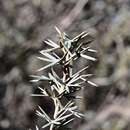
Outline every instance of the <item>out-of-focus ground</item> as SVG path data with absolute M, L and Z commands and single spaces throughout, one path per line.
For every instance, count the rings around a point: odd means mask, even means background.
M 72 130 L 130 130 L 130 0 L 88 0 L 67 0 L 0 0 L 0 130 L 23 130 L 33 128 L 36 123 L 40 125 L 45 122 L 40 121 L 35 115 L 35 109 L 38 104 L 43 106 L 48 112 L 52 105 L 46 100 L 30 98 L 30 94 L 35 91 L 36 86 L 30 83 L 29 75 L 37 74 L 36 70 L 43 65 L 36 57 L 38 55 L 38 51 L 45 48 L 45 45 L 41 42 L 47 38 L 56 39 L 56 33 L 53 26 L 57 25 L 69 35 L 73 37 L 85 30 L 93 34 L 95 41 L 90 45 L 99 52 L 95 55 L 98 59 L 95 63 L 91 62 L 91 67 L 87 72 L 95 73 L 91 80 L 98 84 L 98 87 L 94 87 L 86 85 L 85 90 L 81 94 L 84 98 L 80 101 L 78 103 L 80 110 L 85 113 L 85 119 L 81 120 L 76 120 L 73 124 Z M 79 62 L 76 66 L 80 66 L 82 64 L 86 65 L 89 63 Z

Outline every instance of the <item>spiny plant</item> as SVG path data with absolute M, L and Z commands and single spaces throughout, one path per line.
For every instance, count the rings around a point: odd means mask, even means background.
M 96 59 L 95 58 L 85 54 L 87 53 L 85 52 L 96 52 L 96 50 L 91 49 L 88 45 L 93 41 L 87 39 L 89 34 L 87 31 L 83 32 L 77 36 L 71 39 L 66 33 L 62 32 L 56 27 L 55 28 L 58 33 L 58 40 L 56 43 L 49 39 L 43 42 L 50 46 L 50 48 L 49 49 L 41 50 L 40 53 L 43 56 L 37 57 L 37 58 L 43 61 L 49 63 L 38 70 L 38 71 L 42 71 L 46 69 L 50 69 L 47 75 L 31 75 L 32 79 L 31 82 L 47 81 L 49 85 L 48 88 L 46 88 L 38 87 L 41 93 L 39 94 L 32 94 L 32 96 L 44 97 L 48 97 L 49 98 L 53 101 L 54 105 L 54 111 L 52 116 L 50 116 L 46 113 L 42 107 L 38 106 L 38 110 L 36 110 L 36 113 L 39 117 L 44 119 L 47 123 L 41 127 L 42 129 L 47 127 L 51 130 L 55 130 L 64 126 L 65 126 L 72 121 L 77 117 L 80 118 L 84 116 L 84 115 L 79 112 L 75 103 L 74 99 L 81 98 L 75 94 L 75 93 L 83 88 L 83 84 L 87 82 L 88 83 L 94 86 L 96 86 L 96 84 L 88 80 L 87 78 L 91 76 L 91 74 L 82 74 L 82 72 L 86 70 L 88 66 L 85 67 L 75 73 L 73 71 L 74 66 L 74 62 L 78 60 L 79 58 L 83 58 L 87 60 L 95 61 Z M 55 71 L 57 65 L 58 65 L 61 71 L 59 73 L 61 74 L 58 74 L 56 70 Z M 37 130 L 39 129 L 37 125 L 36 127 Z

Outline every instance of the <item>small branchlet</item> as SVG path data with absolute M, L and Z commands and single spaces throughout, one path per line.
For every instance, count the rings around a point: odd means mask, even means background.
M 73 62 L 80 58 L 84 58 L 84 59 L 93 61 L 97 60 L 95 58 L 85 54 L 87 53 L 85 52 L 95 52 L 97 51 L 92 49 L 87 45 L 92 42 L 89 38 L 89 41 L 87 40 L 88 36 L 88 32 L 83 32 L 71 40 L 68 35 L 63 32 L 61 32 L 56 26 L 55 28 L 58 33 L 59 37 L 59 39 L 57 43 L 56 43 L 48 39 L 43 43 L 45 43 L 52 48 L 50 48 L 45 50 L 41 50 L 40 53 L 43 56 L 37 58 L 43 61 L 49 63 L 38 70 L 38 71 L 42 71 L 46 69 L 50 68 L 50 71 L 46 76 L 44 75 L 39 76 L 35 75 L 31 75 L 32 79 L 31 82 L 47 81 L 51 85 L 47 88 L 52 92 L 48 93 L 45 88 L 38 87 L 42 93 L 38 94 L 32 94 L 32 96 L 45 97 L 47 97 L 53 100 L 55 108 L 52 117 L 49 117 L 47 113 L 39 106 L 37 111 L 36 109 L 36 113 L 40 118 L 44 118 L 47 122 L 46 124 L 41 127 L 44 128 L 49 127 L 50 130 L 52 130 L 61 126 L 67 125 L 69 123 L 74 120 L 75 117 L 81 118 L 83 115 L 78 111 L 74 101 L 73 99 L 79 98 L 79 96 L 74 96 L 74 93 L 82 89 L 84 83 L 88 83 L 92 85 L 96 86 L 96 84 L 92 82 L 87 80 L 87 77 L 89 77 L 93 74 L 82 74 L 82 72 L 86 70 L 88 66 L 82 69 L 75 73 L 73 73 L 72 69 L 74 65 Z M 61 67 L 60 76 L 59 76 L 55 70 L 55 65 L 59 65 Z M 61 101 L 63 98 L 67 99 L 66 104 Z M 37 130 L 39 129 L 37 125 L 36 127 Z M 60 52 L 61 56 L 60 54 L 56 52 Z

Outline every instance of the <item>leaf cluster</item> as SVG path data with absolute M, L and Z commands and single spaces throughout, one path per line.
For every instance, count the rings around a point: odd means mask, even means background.
M 38 87 L 42 93 L 38 94 L 32 94 L 32 96 L 44 97 L 48 97 L 53 100 L 55 108 L 53 114 L 53 118 L 49 117 L 47 113 L 39 106 L 37 111 L 36 109 L 36 113 L 40 118 L 44 118 L 47 122 L 46 124 L 41 127 L 44 128 L 48 127 L 52 130 L 57 128 L 61 126 L 67 125 L 69 123 L 74 120 L 75 117 L 81 118 L 83 115 L 78 110 L 76 105 L 74 101 L 74 99 L 81 98 L 77 96 L 75 96 L 75 93 L 83 88 L 83 84 L 87 82 L 88 83 L 95 86 L 97 85 L 93 83 L 87 79 L 87 78 L 91 76 L 93 74 L 83 74 L 81 73 L 89 67 L 87 66 L 73 74 L 73 70 L 74 62 L 80 58 L 83 58 L 87 60 L 95 61 L 96 59 L 86 54 L 86 52 L 96 52 L 96 50 L 91 49 L 88 45 L 93 41 L 89 40 L 87 40 L 89 33 L 87 32 L 83 32 L 77 36 L 71 39 L 66 33 L 62 32 L 56 27 L 55 26 L 57 33 L 58 31 L 58 39 L 57 43 L 56 43 L 49 39 L 43 42 L 49 46 L 49 49 L 41 50 L 40 53 L 43 56 L 36 57 L 39 59 L 47 63 L 48 64 L 42 67 L 37 71 L 42 71 L 49 68 L 50 70 L 48 74 L 46 75 L 39 75 L 41 76 L 35 75 L 31 75 L 32 79 L 31 82 L 47 81 L 49 84 L 48 88 L 49 88 L 51 92 L 48 91 L 44 88 Z M 55 70 L 56 65 L 59 65 L 61 68 L 61 72 L 60 70 L 61 75 L 59 76 Z M 66 104 L 61 101 L 66 98 Z M 36 129 L 39 130 L 38 126 L 36 126 Z M 58 53 L 56 52 L 60 52 L 60 54 Z

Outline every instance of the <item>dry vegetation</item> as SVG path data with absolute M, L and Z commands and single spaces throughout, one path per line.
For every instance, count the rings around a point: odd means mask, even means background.
M 130 0 L 71 0 L 0 0 L 0 130 L 22 130 L 30 128 L 34 129 L 36 124 L 41 124 L 45 123 L 35 116 L 35 109 L 38 104 L 42 106 L 46 112 L 50 113 L 53 108 L 51 102 L 47 97 L 43 100 L 39 98 L 35 99 L 29 96 L 31 93 L 38 92 L 37 85 L 33 85 L 29 82 L 30 78 L 29 75 L 35 74 L 37 69 L 43 66 L 43 62 L 39 62 L 36 58 L 38 52 L 46 47 L 42 41 L 48 38 L 56 40 L 56 34 L 54 28 L 55 24 L 62 30 L 64 30 L 69 35 L 73 37 L 86 29 L 94 37 L 94 41 L 91 46 L 98 51 L 98 55 L 93 56 L 99 59 L 94 63 L 81 60 L 75 64 L 75 70 L 86 65 L 91 64 L 91 68 L 87 72 L 95 74 L 90 80 L 98 84 L 98 87 L 90 87 L 87 83 L 84 91 L 79 94 L 84 97 L 81 102 L 76 102 L 85 115 L 85 119 L 81 120 L 77 120 L 71 125 L 73 130 L 130 130 L 130 89 L 129 91 L 130 83 Z M 40 84 L 41 86 L 46 86 L 46 82 L 45 84 Z

